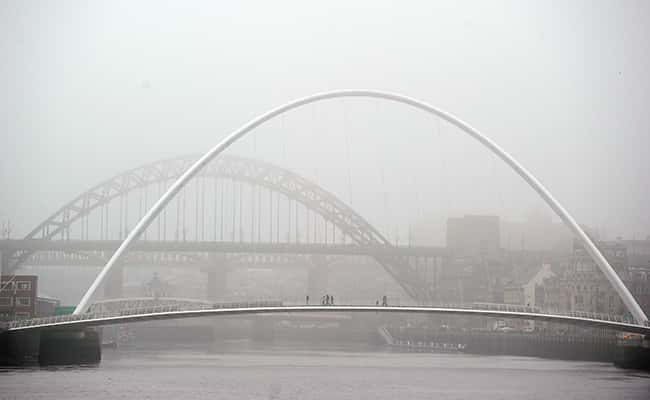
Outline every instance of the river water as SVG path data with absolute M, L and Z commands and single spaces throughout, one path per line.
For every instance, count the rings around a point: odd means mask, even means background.
M 255 399 L 392 399 L 579 399 L 650 399 L 650 373 L 622 370 L 605 363 L 559 361 L 519 357 L 477 356 L 454 354 L 399 353 L 383 351 L 354 351 L 344 348 L 316 350 L 274 346 L 223 351 L 188 348 L 105 350 L 102 363 L 94 367 L 0 369 L 0 400 L 29 399 Z

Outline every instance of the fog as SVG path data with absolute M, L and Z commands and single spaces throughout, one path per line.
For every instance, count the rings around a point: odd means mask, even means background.
M 366 88 L 393 91 L 417 98 L 459 116 L 501 145 L 535 174 L 582 224 L 598 229 L 604 237 L 644 238 L 649 235 L 650 91 L 649 3 L 644 1 L 504 2 L 366 2 L 328 1 L 317 6 L 303 2 L 74 2 L 3 1 L 0 7 L 0 108 L 0 221 L 11 220 L 12 237 L 20 237 L 81 192 L 121 171 L 163 158 L 202 153 L 249 119 L 284 102 L 317 92 L 345 88 Z M 344 99 L 309 105 L 266 124 L 227 151 L 279 164 L 305 176 L 337 195 L 393 240 L 403 242 L 413 228 L 421 243 L 443 244 L 446 217 L 488 213 L 518 222 L 536 214 L 551 215 L 550 211 L 512 171 L 457 129 L 420 112 L 380 100 Z

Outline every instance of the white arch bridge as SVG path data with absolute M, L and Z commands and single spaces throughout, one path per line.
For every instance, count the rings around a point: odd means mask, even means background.
M 192 178 L 198 174 L 215 158 L 243 136 L 266 122 L 291 110 L 313 103 L 333 99 L 359 97 L 379 99 L 402 104 L 435 116 L 451 124 L 478 142 L 502 160 L 528 184 L 549 206 L 575 235 L 595 262 L 616 291 L 627 308 L 633 316 L 637 324 L 645 326 L 648 321 L 647 316 L 615 271 L 593 241 L 584 231 L 573 217 L 538 179 L 511 155 L 489 138 L 467 123 L 449 113 L 422 101 L 396 93 L 361 89 L 363 90 L 340 90 L 315 94 L 286 103 L 256 117 L 228 135 L 183 172 L 181 176 L 170 186 L 160 198 L 139 221 L 126 237 L 86 292 L 75 309 L 74 314 L 82 314 L 91 303 L 93 296 L 126 251 L 146 230 L 147 228 Z
M 59 317 L 52 320 L 31 320 L 10 322 L 9 330 L 24 330 L 54 327 L 80 327 L 149 320 L 200 316 L 297 312 L 398 312 L 488 316 L 562 322 L 649 334 L 647 316 L 595 244 L 566 210 L 537 179 L 509 154 L 482 133 L 456 117 L 424 102 L 398 94 L 369 90 L 344 90 L 317 94 L 296 100 L 271 110 L 250 121 L 229 135 L 194 163 L 184 159 L 163 163 L 164 167 L 148 166 L 124 175 L 124 179 L 108 181 L 76 199 L 34 230 L 28 238 L 50 239 L 60 234 L 62 239 L 69 238 L 67 229 L 72 221 L 82 220 L 91 209 L 101 209 L 114 198 L 121 198 L 135 187 L 139 188 L 153 182 L 174 181 L 146 213 L 140 212 L 139 222 L 131 229 L 78 304 L 73 316 Z M 214 308 L 191 310 L 161 310 L 124 315 L 100 315 L 87 312 L 96 291 L 106 280 L 110 271 L 117 266 L 126 250 L 145 234 L 148 228 L 161 214 L 165 215 L 165 207 L 176 197 L 176 220 L 181 222 L 184 203 L 178 201 L 187 185 L 194 177 L 217 176 L 244 181 L 275 191 L 305 206 L 331 224 L 333 233 L 335 227 L 354 244 L 365 246 L 382 246 L 393 249 L 391 243 L 355 212 L 330 194 L 288 171 L 273 166 L 251 163 L 245 159 L 217 157 L 233 143 L 260 125 L 293 109 L 315 102 L 344 97 L 363 97 L 380 99 L 403 104 L 441 118 L 467 134 L 501 159 L 528 183 L 531 188 L 547 203 L 575 235 L 612 285 L 634 318 L 631 322 L 595 318 L 591 316 L 559 315 L 525 311 L 483 310 L 460 307 L 429 307 L 317 306 L 279 306 Z M 398 258 L 393 256 L 375 255 L 386 271 L 414 298 L 427 298 L 426 293 L 421 293 L 417 275 Z M 27 248 L 13 253 L 10 269 L 25 261 L 31 253 Z M 251 237 L 260 237 L 259 220 L 250 219 Z M 269 218 L 275 222 L 275 242 L 278 243 L 278 219 Z M 233 213 L 232 227 L 243 225 L 234 219 Z M 176 228 L 176 238 L 182 237 L 181 230 Z M 129 230 L 125 225 L 119 229 L 124 233 Z M 323 237 L 327 240 L 327 223 Z M 166 175 L 160 171 L 173 172 Z M 87 226 L 82 230 L 87 234 Z

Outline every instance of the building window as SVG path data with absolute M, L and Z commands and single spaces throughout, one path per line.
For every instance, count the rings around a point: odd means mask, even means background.
M 31 304 L 31 299 L 28 297 L 16 297 L 16 306 L 30 306 Z
M 17 289 L 20 290 L 31 290 L 31 282 L 27 281 L 18 281 L 17 284 Z
M 30 313 L 28 312 L 16 312 L 15 314 L 15 318 L 17 319 L 26 318 L 30 318 Z
M 15 282 L 13 281 L 5 281 L 0 284 L 0 288 L 3 290 L 14 290 Z
M 12 297 L 0 297 L 0 306 L 12 306 Z

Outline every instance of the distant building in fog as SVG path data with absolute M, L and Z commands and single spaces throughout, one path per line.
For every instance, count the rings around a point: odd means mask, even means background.
M 504 288 L 504 303 L 509 304 L 515 304 L 533 307 L 542 305 L 543 301 L 543 297 L 540 292 L 542 286 L 545 281 L 555 276 L 550 264 L 545 263 L 534 269 L 528 269 L 525 274 L 520 275 L 518 278 L 507 283 Z
M 554 222 L 549 214 L 535 213 L 528 216 L 524 222 L 502 221 L 501 229 L 503 241 L 503 247 L 509 251 L 550 251 L 566 253 L 570 253 L 572 249 L 572 245 L 573 235 L 565 225 L 559 222 Z
M 628 273 L 629 281 L 625 282 L 628 288 L 646 314 L 650 314 L 650 236 L 643 240 L 619 240 L 618 242 L 626 248 L 629 267 Z
M 630 281 L 627 285 L 632 294 L 646 314 L 646 315 L 650 315 L 650 264 L 646 267 L 630 267 Z
M 620 240 L 619 242 L 625 246 L 627 250 L 628 259 L 631 267 L 637 267 L 641 268 L 650 267 L 650 236 L 644 240 Z
M 576 311 L 583 311 L 619 315 L 625 312 L 624 306 L 617 293 L 596 264 L 577 239 L 574 243 L 572 256 L 568 267 L 562 276 L 549 279 L 544 282 L 544 305 L 548 310 L 561 312 Z M 598 241 L 597 244 L 600 250 L 619 276 L 629 288 L 630 280 L 629 266 L 626 247 L 621 242 L 608 242 Z

